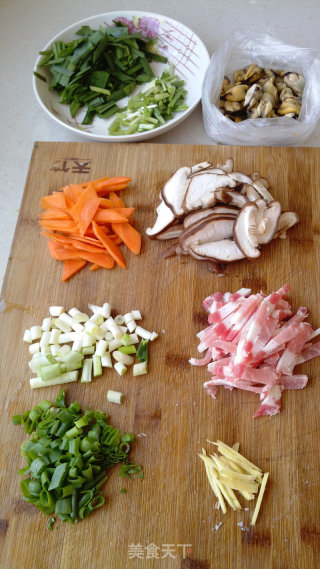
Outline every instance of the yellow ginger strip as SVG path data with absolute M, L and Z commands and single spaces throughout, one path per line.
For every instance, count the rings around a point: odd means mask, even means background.
M 215 494 L 218 499 L 223 513 L 226 513 L 226 508 L 224 500 L 219 487 L 217 486 L 216 481 L 214 475 L 215 467 L 214 469 L 214 464 L 211 458 L 207 456 L 206 457 L 205 451 L 203 454 L 199 454 L 200 458 L 204 461 L 207 475 L 210 484 Z
M 262 480 L 260 489 L 258 497 L 253 516 L 251 521 L 251 525 L 255 525 L 260 509 L 262 501 L 266 486 L 269 474 L 270 473 L 265 473 Z
M 220 456 L 222 457 L 219 457 L 220 462 L 225 466 L 225 468 L 233 470 L 234 472 L 243 473 L 244 473 L 244 469 L 243 469 L 236 463 L 225 458 L 226 457 Z M 252 500 L 255 497 L 253 493 L 247 492 L 248 491 L 239 490 L 240 494 L 248 501 Z
M 262 474 L 261 469 L 252 463 L 244 457 L 238 452 L 224 443 L 220 441 L 215 443 L 218 447 L 219 452 L 225 457 L 230 459 L 238 464 L 249 473 L 261 478 Z

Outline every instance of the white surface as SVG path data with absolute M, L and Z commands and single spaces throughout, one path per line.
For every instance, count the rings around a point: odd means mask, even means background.
M 155 0 L 89 0 L 31 0 L 1 0 L 0 25 L 1 67 L 0 104 L 1 144 L 0 163 L 1 167 L 0 204 L 1 223 L 0 228 L 0 282 L 4 276 L 23 192 L 34 141 L 84 141 L 81 136 L 67 132 L 48 117 L 40 107 L 34 96 L 32 88 L 32 71 L 39 50 L 60 30 L 78 20 L 100 13 L 117 10 L 141 10 L 159 12 L 180 21 L 193 30 L 203 41 L 211 55 L 216 48 L 235 29 L 249 29 L 269 33 L 288 43 L 320 49 L 319 35 L 320 3 L 316 0 L 257 0 L 165 0 L 161 2 Z M 202 119 L 201 104 L 189 117 L 175 129 L 150 141 L 157 143 L 212 144 L 205 132 Z M 306 142 L 305 146 L 320 146 L 320 123 L 312 135 Z
M 158 23 L 158 35 L 157 50 L 159 54 L 167 58 L 168 63 L 151 62 L 151 67 L 155 75 L 160 77 L 165 69 L 169 68 L 170 63 L 175 65 L 175 73 L 185 82 L 186 96 L 184 102 L 188 107 L 185 111 L 176 113 L 174 117 L 165 124 L 158 127 L 156 132 L 152 130 L 117 137 L 109 135 L 108 130 L 114 119 L 114 115 L 106 119 L 100 119 L 97 115 L 91 124 L 87 125 L 81 124 L 86 114 L 86 109 L 81 110 L 75 118 L 71 118 L 69 106 L 60 103 L 60 95 L 55 91 L 48 89 L 51 75 L 47 68 L 38 67 L 44 57 L 38 56 L 35 66 L 43 76 L 47 78 L 47 83 L 34 76 L 33 81 L 34 91 L 39 103 L 48 115 L 74 134 L 79 135 L 79 125 L 84 138 L 92 141 L 113 142 L 140 142 L 164 134 L 184 121 L 193 111 L 201 99 L 204 76 L 210 60 L 208 52 L 200 38 L 191 30 L 183 24 L 166 16 L 150 12 L 136 11 L 119 11 L 101 14 L 79 21 L 61 31 L 40 50 L 45 51 L 51 48 L 52 44 L 57 41 L 67 42 L 75 39 L 77 31 L 83 26 L 88 26 L 97 31 L 102 26 L 110 26 L 117 17 L 124 18 L 131 21 L 135 18 L 149 18 Z M 141 86 L 137 86 L 132 92 L 130 97 L 134 97 L 140 91 L 150 87 L 151 83 Z M 119 103 L 120 109 L 127 104 L 127 99 L 122 99 Z M 184 49 L 180 49 L 183 41 L 187 42 Z M 170 33 L 170 41 L 166 40 Z M 191 51 L 189 46 L 193 46 Z

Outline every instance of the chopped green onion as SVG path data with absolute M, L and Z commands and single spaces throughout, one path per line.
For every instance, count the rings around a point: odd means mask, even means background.
M 136 355 L 137 359 L 141 362 L 147 362 L 148 360 L 148 340 L 142 339 L 138 347 L 137 353 Z

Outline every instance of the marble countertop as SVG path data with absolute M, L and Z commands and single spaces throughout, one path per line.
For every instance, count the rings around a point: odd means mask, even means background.
M 2 0 L 0 16 L 1 73 L 0 98 L 0 138 L 1 144 L 0 161 L 1 165 L 0 206 L 1 215 L 0 238 L 0 278 L 1 284 L 4 277 L 22 197 L 34 141 L 86 141 L 81 135 L 75 135 L 50 119 L 40 107 L 35 98 L 32 87 L 32 73 L 39 50 L 59 31 L 79 20 L 97 14 L 118 10 L 144 10 L 163 14 L 180 21 L 190 28 L 202 39 L 211 56 L 220 44 L 227 39 L 234 30 L 244 30 L 267 33 L 290 44 L 298 46 L 319 49 L 320 3 L 316 0 L 305 0 L 303 4 L 298 0 L 212 0 L 178 0 L 174 3 L 170 0 L 162 0 L 161 6 L 157 0 L 109 0 L 105 1 L 63 0 L 35 0 L 27 3 L 23 0 Z M 203 123 L 201 104 L 182 124 L 165 134 L 151 139 L 150 143 L 215 144 L 207 135 Z M 304 146 L 316 147 L 320 145 L 320 122 Z

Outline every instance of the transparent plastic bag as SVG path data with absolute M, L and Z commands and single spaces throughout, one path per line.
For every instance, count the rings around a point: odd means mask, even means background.
M 299 146 L 308 138 L 314 129 L 320 116 L 320 51 L 288 45 L 266 34 L 233 32 L 228 40 L 218 48 L 211 60 L 205 75 L 202 92 L 202 104 L 204 124 L 207 135 L 217 142 L 230 145 L 291 146 Z M 298 119 L 285 117 L 249 119 L 236 123 L 224 116 L 219 109 L 219 103 L 221 88 L 224 76 L 231 78 L 234 71 L 247 66 L 255 62 L 262 67 L 298 72 L 304 75 L 306 83 L 303 93 L 301 110 Z

